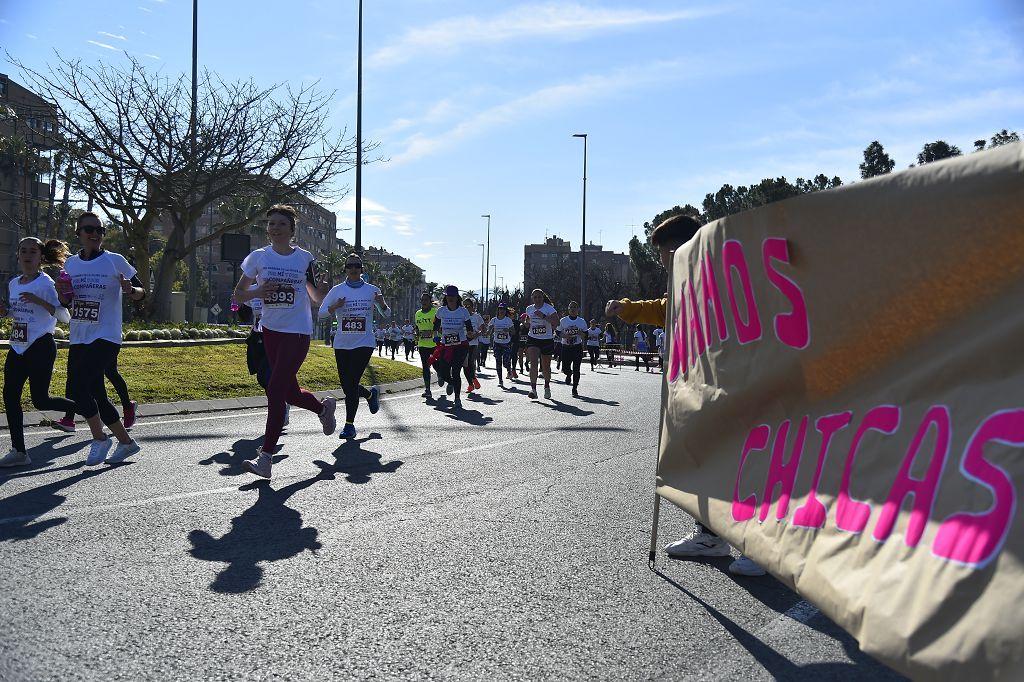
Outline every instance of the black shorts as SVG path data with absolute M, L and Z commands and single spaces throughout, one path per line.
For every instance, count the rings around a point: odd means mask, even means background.
M 528 335 L 526 346 L 527 348 L 534 347 L 539 348 L 542 355 L 552 356 L 554 352 L 554 343 L 553 339 L 538 339 Z

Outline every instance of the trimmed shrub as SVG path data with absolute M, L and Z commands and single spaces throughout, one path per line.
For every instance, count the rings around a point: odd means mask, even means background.
M 124 337 L 126 341 L 138 341 L 139 339 L 140 332 L 136 330 L 133 330 L 126 332 Z

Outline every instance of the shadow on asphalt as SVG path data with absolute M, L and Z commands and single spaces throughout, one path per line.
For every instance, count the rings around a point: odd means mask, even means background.
M 451 401 L 446 403 L 439 403 L 434 409 L 441 412 L 447 417 L 453 420 L 462 422 L 474 426 L 484 426 L 494 421 L 492 417 L 483 415 L 479 410 L 468 409 L 464 406 L 460 408 L 455 408 Z
M 321 548 L 316 528 L 304 527 L 301 514 L 285 504 L 292 495 L 319 482 L 333 480 L 341 473 L 349 483 L 362 484 L 369 483 L 373 474 L 394 472 L 404 463 L 398 459 L 383 464 L 381 453 L 361 449 L 366 442 L 383 439 L 380 433 L 374 432 L 365 437 L 345 441 L 334 452 L 335 462 L 331 464 L 318 460 L 313 462 L 320 470 L 317 476 L 290 484 L 275 491 L 270 481 L 257 481 L 239 487 L 241 491 L 257 490 L 258 495 L 255 504 L 232 520 L 230 530 L 218 539 L 198 528 L 187 535 L 193 547 L 189 552 L 196 559 L 227 564 L 210 585 L 212 591 L 227 593 L 242 593 L 256 589 L 262 580 L 263 570 L 259 563 L 286 560 L 307 551 L 315 551 Z M 259 440 L 237 441 L 233 449 L 240 469 L 240 460 L 254 455 Z
M 0 469 L 0 484 L 6 481 L 31 476 L 50 471 L 63 470 L 71 470 L 84 466 L 85 459 L 84 455 L 90 445 L 90 440 L 81 441 L 55 448 L 54 443 L 58 443 L 73 437 L 68 434 L 62 434 L 54 438 L 49 438 L 41 444 L 31 448 L 30 456 L 33 461 L 29 466 L 5 469 Z M 67 466 L 60 469 L 48 469 L 49 465 L 60 457 L 83 451 L 83 458 L 76 464 Z
M 550 399 L 550 403 L 546 401 L 538 401 L 541 405 L 557 411 L 582 417 L 585 416 L 594 415 L 593 411 L 584 410 L 570 404 L 562 402 L 552 398 Z
M 67 500 L 59 492 L 77 483 L 111 470 L 108 465 L 98 468 L 89 469 L 67 478 L 21 492 L 10 497 L 0 500 L 0 541 L 28 540 L 35 537 L 45 530 L 67 522 L 67 517 L 51 518 L 35 522 L 37 518 L 54 510 Z M 67 466 L 46 470 L 50 472 L 79 470 L 84 466 L 84 460 Z
M 598 404 L 616 407 L 620 406 L 620 403 L 618 401 L 610 400 L 604 400 L 602 399 L 589 397 L 581 394 L 577 399 L 581 402 L 592 404 Z
M 774 679 L 793 682 L 809 680 L 842 679 L 900 680 L 906 679 L 860 650 L 855 640 L 820 612 L 803 624 L 839 642 L 852 663 L 835 662 L 800 665 L 793 662 L 658 569 L 653 567 L 651 571 L 705 609 L 740 644 L 757 660 Z M 770 576 L 737 578 L 728 574 L 753 597 L 779 613 L 783 613 L 800 601 L 800 597 Z M 727 566 L 732 560 L 731 556 L 701 561 L 716 566 L 727 573 Z
M 204 460 L 200 460 L 198 464 L 205 465 L 219 464 L 222 468 L 218 473 L 222 476 L 236 476 L 250 473 L 243 466 L 243 460 L 254 458 L 263 440 L 262 436 L 255 439 L 239 439 L 231 447 L 230 451 L 217 453 Z M 278 462 L 286 456 L 278 454 L 273 457 L 273 462 Z

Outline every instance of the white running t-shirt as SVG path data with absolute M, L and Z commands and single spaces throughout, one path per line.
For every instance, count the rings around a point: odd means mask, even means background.
M 592 347 L 600 346 L 600 339 L 602 332 L 600 327 L 592 327 L 587 329 L 587 346 Z
M 120 345 L 122 341 L 122 302 L 123 292 L 120 282 L 121 274 L 128 280 L 136 274 L 136 269 L 120 254 L 104 251 L 91 260 L 83 260 L 78 253 L 67 260 L 64 269 L 70 276 L 74 296 L 71 305 L 70 344 L 88 344 L 101 339 Z
M 467 341 L 467 336 L 465 322 L 471 319 L 470 314 L 466 308 L 460 306 L 453 310 L 449 309 L 447 305 L 443 305 L 438 309 L 437 317 L 441 322 L 441 340 L 443 345 L 452 345 Z
M 470 319 L 474 332 L 479 332 L 484 323 L 483 317 L 478 313 L 473 312 L 470 316 Z M 469 346 L 479 346 L 479 336 L 469 340 Z
M 499 345 L 505 345 L 511 343 L 512 333 L 512 328 L 518 322 L 507 316 L 503 318 L 494 317 L 491 321 L 491 326 L 493 330 L 492 335 L 494 344 Z
M 68 312 L 58 300 L 54 282 L 46 273 L 39 272 L 38 276 L 25 285 L 20 283 L 20 274 L 9 281 L 8 314 L 11 318 L 10 348 L 18 354 L 22 354 L 40 337 L 54 332 L 58 315 L 65 322 L 68 318 Z M 55 315 L 51 315 L 41 306 L 35 303 L 23 302 L 20 298 L 22 293 L 31 293 L 55 307 Z
M 329 317 L 328 308 L 340 299 L 345 299 L 345 304 L 336 308 L 334 315 L 338 324 L 333 343 L 333 348 L 350 350 L 365 347 L 373 348 L 376 344 L 373 326 L 373 306 L 375 298 L 380 292 L 379 287 L 366 283 L 353 287 L 346 281 L 333 287 L 324 298 L 319 309 L 319 317 Z
M 263 328 L 279 332 L 312 335 L 313 326 L 309 295 L 306 288 L 307 272 L 314 259 L 310 252 L 295 246 L 290 255 L 281 255 L 268 245 L 249 254 L 240 266 L 247 277 L 255 278 L 258 284 L 270 283 L 279 285 L 277 291 L 272 291 L 263 298 L 263 314 L 261 322 Z
M 583 333 L 586 333 L 588 328 L 582 317 L 578 316 L 574 319 L 568 316 L 565 316 L 560 319 L 559 328 L 561 331 L 562 344 L 565 346 L 575 346 L 580 345 Z
M 532 304 L 527 307 L 526 312 L 529 324 L 529 337 L 541 340 L 553 338 L 553 327 L 547 320 L 543 318 L 555 313 L 555 309 L 550 303 L 544 303 L 539 310 Z

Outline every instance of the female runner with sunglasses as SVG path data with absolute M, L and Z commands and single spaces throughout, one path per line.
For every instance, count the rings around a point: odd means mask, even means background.
M 441 352 L 442 368 L 440 373 L 447 384 L 447 395 L 454 395 L 454 408 L 461 408 L 460 390 L 461 386 L 460 373 L 470 351 L 469 340 L 476 336 L 470 313 L 462 304 L 462 299 L 456 286 L 450 285 L 445 289 L 444 304 L 438 310 L 434 321 L 435 341 L 443 346 Z
M 122 297 L 126 294 L 135 301 L 144 298 L 144 289 L 134 269 L 122 255 L 103 250 L 104 228 L 96 213 L 86 212 L 78 217 L 76 230 L 82 247 L 81 251 L 67 260 L 63 268 L 70 280 L 61 278 L 56 286 L 62 305 L 70 305 L 70 345 L 67 365 L 69 396 L 76 404 L 76 411 L 86 419 L 93 438 L 86 464 L 91 466 L 104 462 L 117 463 L 139 452 L 141 448 L 127 433 L 116 410 L 107 398 L 103 375 L 116 364 L 122 341 Z M 112 442 L 103 431 L 104 424 L 118 440 L 118 445 L 108 457 Z
M 326 280 L 317 282 L 313 269 L 314 258 L 310 252 L 291 245 L 297 217 L 295 209 L 287 205 L 273 205 L 267 212 L 267 233 L 271 244 L 251 252 L 242 263 L 243 274 L 234 290 L 234 297 L 242 304 L 256 297 L 262 299 L 262 325 L 264 346 L 272 372 L 266 389 L 268 408 L 264 441 L 255 458 L 245 461 L 246 468 L 258 476 L 270 479 L 273 452 L 283 429 L 287 403 L 318 414 L 325 435 L 333 434 L 336 426 L 335 412 L 336 400 L 329 397 L 321 402 L 310 392 L 300 387 L 296 375 L 309 350 L 313 326 L 310 301 L 319 304 L 328 289 Z

